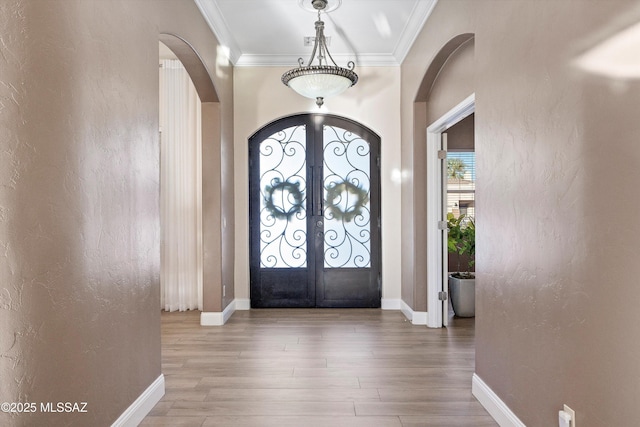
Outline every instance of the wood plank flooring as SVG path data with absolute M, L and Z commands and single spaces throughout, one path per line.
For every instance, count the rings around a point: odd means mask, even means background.
M 166 384 L 166 395 L 143 421 L 141 426 L 226 427 L 401 427 L 436 426 L 480 427 L 497 425 L 471 394 L 471 378 L 474 371 L 474 319 L 453 319 L 450 328 L 434 329 L 413 325 L 399 312 L 374 309 L 265 309 L 236 312 L 224 327 L 200 327 L 199 312 L 162 313 L 162 363 Z

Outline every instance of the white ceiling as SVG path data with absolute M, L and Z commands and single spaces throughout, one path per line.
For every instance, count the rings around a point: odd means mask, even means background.
M 295 66 L 301 56 L 307 64 L 313 47 L 304 47 L 304 36 L 315 36 L 314 24 L 318 15 L 312 11 L 311 0 L 194 0 L 222 45 L 228 47 L 230 59 L 235 66 L 265 66 L 274 65 Z M 358 66 L 395 66 L 401 63 L 438 0 L 329 0 L 329 8 L 338 6 L 336 10 L 322 16 L 325 26 L 325 36 L 330 38 L 329 51 L 339 66 L 345 66 L 347 61 L 354 60 Z

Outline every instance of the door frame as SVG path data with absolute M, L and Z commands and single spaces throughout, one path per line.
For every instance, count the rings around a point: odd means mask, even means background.
M 444 237 L 446 232 L 439 229 L 438 224 L 444 201 L 442 199 L 442 174 L 439 165 L 438 150 L 439 152 L 442 133 L 454 125 L 475 112 L 475 93 L 473 93 L 427 127 L 427 147 L 426 151 L 427 183 L 427 249 L 426 253 L 427 261 L 427 326 L 431 328 L 440 328 L 447 323 L 442 321 L 447 314 L 448 300 L 442 301 L 438 300 L 438 293 L 446 290 L 443 286 L 447 273 L 442 269 L 444 248 L 447 243 Z
M 315 180 L 313 176 L 321 178 L 324 165 L 324 149 L 322 144 L 307 146 L 307 187 L 306 210 L 312 214 L 307 216 L 307 235 L 316 235 L 315 241 L 307 240 L 307 253 L 313 261 L 313 266 L 308 265 L 307 285 L 307 300 L 290 301 L 292 307 L 299 303 L 301 307 L 362 307 L 377 308 L 381 307 L 382 295 L 381 189 L 381 137 L 366 125 L 343 116 L 318 113 L 300 113 L 279 118 L 263 126 L 248 138 L 249 178 L 249 271 L 250 303 L 254 308 L 254 302 L 261 301 L 256 307 L 278 307 L 269 303 L 264 305 L 261 296 L 261 275 L 259 241 L 260 225 L 254 223 L 252 217 L 261 203 L 250 195 L 259 179 L 259 163 L 254 163 L 259 157 L 259 143 L 254 145 L 254 140 L 258 140 L 290 125 L 306 125 L 307 141 L 323 141 L 323 125 L 336 126 L 343 129 L 346 133 L 355 135 L 369 144 L 369 176 L 370 182 L 369 197 L 372 207 L 369 226 L 371 249 L 370 267 L 364 268 L 340 267 L 341 271 L 350 276 L 349 280 L 353 281 L 356 277 L 355 270 L 362 274 L 362 270 L 367 270 L 369 288 L 364 292 L 358 292 L 356 297 L 349 296 L 347 291 L 340 299 L 340 294 L 335 292 L 327 294 L 324 285 L 328 283 L 337 286 L 341 283 L 335 275 L 337 269 L 327 268 L 316 254 L 324 253 L 317 229 L 316 222 L 324 226 L 324 212 L 319 222 L 316 213 L 316 208 L 324 204 L 322 196 L 324 189 L 323 179 Z M 326 275 L 333 278 L 328 281 L 322 280 Z M 314 292 L 310 291 L 313 282 Z M 324 227 L 320 232 L 324 236 Z

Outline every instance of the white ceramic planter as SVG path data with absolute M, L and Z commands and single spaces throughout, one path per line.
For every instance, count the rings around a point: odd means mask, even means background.
M 450 296 L 454 312 L 459 317 L 475 317 L 475 279 L 462 279 L 450 276 L 449 277 L 449 286 Z

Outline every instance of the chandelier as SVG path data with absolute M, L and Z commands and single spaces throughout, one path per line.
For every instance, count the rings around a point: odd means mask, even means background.
M 322 106 L 325 98 L 338 95 L 357 83 L 358 77 L 354 71 L 355 65 L 354 61 L 349 61 L 346 68 L 340 67 L 336 64 L 328 50 L 324 33 L 324 23 L 321 19 L 320 14 L 327 6 L 327 0 L 311 0 L 312 5 L 318 14 L 318 19 L 315 23 L 316 34 L 314 47 L 308 63 L 305 67 L 302 57 L 298 59 L 299 66 L 284 73 L 281 78 L 282 82 L 304 97 L 315 99 L 318 107 Z M 317 54 L 318 65 L 312 65 Z

